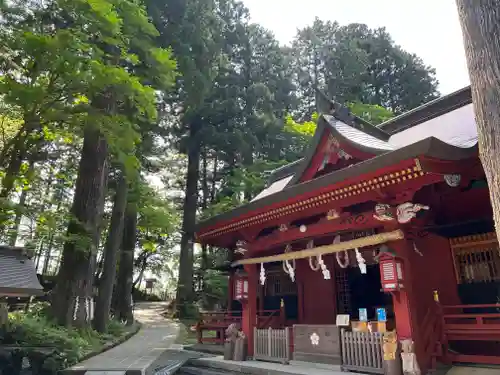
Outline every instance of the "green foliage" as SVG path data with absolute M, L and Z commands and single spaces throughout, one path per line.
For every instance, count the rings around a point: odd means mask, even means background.
M 211 309 L 217 304 L 225 303 L 227 299 L 228 289 L 228 277 L 222 274 L 218 271 L 210 270 L 206 270 L 203 281 L 203 290 L 200 294 L 200 302 L 202 306 L 206 306 Z
M 377 125 L 389 120 L 393 117 L 393 113 L 389 110 L 379 105 L 374 105 L 359 103 L 348 103 L 347 105 L 351 112 L 361 118 L 365 120 L 374 125 Z
M 121 323 L 115 321 L 111 321 L 106 335 L 99 334 L 92 330 L 82 330 L 70 329 L 58 326 L 48 317 L 48 305 L 44 303 L 40 303 L 32 305 L 28 313 L 20 312 L 9 313 L 9 319 L 8 330 L 6 336 L 6 340 L 10 341 L 9 344 L 31 347 L 48 347 L 56 349 L 57 355 L 44 365 L 51 367 L 55 374 L 57 371 L 77 363 L 81 358 L 90 353 L 98 350 L 108 343 L 120 339 L 125 335 L 126 331 L 124 327 Z
M 139 211 L 137 227 L 138 231 L 138 243 L 140 251 L 135 260 L 136 272 L 141 273 L 147 270 L 151 272 L 158 277 L 166 275 L 172 277 L 177 264 L 177 260 L 178 254 L 173 250 L 178 240 L 178 236 L 176 231 L 180 222 L 180 217 L 178 212 L 172 204 L 170 200 L 164 198 L 158 192 L 148 185 L 144 183 L 139 187 Z
M 19 240 L 34 247 L 39 273 L 56 273 L 64 242 L 70 241 L 88 249 L 91 240 L 67 231 L 69 221 L 76 219 L 71 212 L 77 178 L 84 131 L 95 128 L 108 140 L 110 164 L 124 170 L 133 187 L 129 194 L 138 207 L 137 244 L 134 266 L 139 281 L 145 272 L 166 277 L 170 289 L 175 282 L 179 260 L 178 245 L 182 234 L 192 236 L 194 220 L 181 231 L 181 203 L 185 196 L 187 158 L 198 164 L 198 173 L 189 185 L 195 186 L 194 203 L 183 208 L 188 217 L 208 218 L 251 201 L 265 186 L 269 171 L 302 157 L 316 128 L 316 87 L 321 88 L 331 98 L 349 107 L 354 114 L 375 125 L 437 96 L 435 73 L 417 57 L 397 47 L 384 29 L 373 30 L 362 24 L 341 25 L 318 20 L 299 31 L 291 47 L 282 47 L 270 31 L 250 22 L 249 12 L 239 0 L 52 0 L 40 2 L 17 0 L 1 3 L 0 46 L 0 237 L 3 242 Z M 199 270 L 199 296 L 204 304 L 209 304 L 226 293 L 224 276 L 204 269 L 224 257 L 224 250 L 208 247 L 195 257 L 194 267 Z M 50 330 L 55 329 L 45 317 L 31 314 L 21 318 L 29 325 L 36 322 Z M 99 246 L 101 254 L 109 220 L 103 220 Z M 111 192 L 107 192 L 104 217 L 109 219 Z M 150 180 L 159 176 L 165 189 Z M 187 268 L 193 268 L 193 258 L 187 257 Z
M 425 65 L 421 59 L 397 46 L 384 28 L 371 29 L 365 24 L 349 24 L 341 27 L 337 22 L 325 21 L 316 18 L 313 24 L 298 31 L 290 51 L 298 95 L 301 99 L 295 115 L 299 115 L 301 119 L 308 118 L 316 109 L 316 87 L 322 89 L 329 98 L 341 103 L 362 103 L 381 106 L 396 114 L 412 109 L 437 97 L 437 82 L 434 69 Z

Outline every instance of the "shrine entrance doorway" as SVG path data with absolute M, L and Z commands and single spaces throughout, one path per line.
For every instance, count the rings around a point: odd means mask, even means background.
M 350 264 L 347 268 L 342 268 L 337 264 L 335 271 L 335 279 L 337 294 L 337 306 L 338 314 L 349 314 L 352 320 L 359 320 L 359 309 L 366 309 L 368 314 L 368 321 L 377 321 L 376 308 L 385 308 L 388 320 L 394 321 L 394 317 L 392 301 L 392 296 L 383 292 L 381 282 L 379 265 L 371 260 L 367 265 L 366 274 L 362 274 L 358 266 Z
M 286 319 L 287 325 L 293 325 L 298 319 L 298 292 L 296 282 L 292 281 L 289 275 L 284 272 L 281 263 L 268 265 L 268 270 L 266 270 L 266 281 L 264 286 L 261 286 L 258 304 L 260 311 L 271 311 L 280 310 L 282 303 L 283 303 L 285 317 Z

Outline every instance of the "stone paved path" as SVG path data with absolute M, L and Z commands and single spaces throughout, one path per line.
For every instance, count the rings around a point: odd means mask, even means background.
M 173 345 L 180 328 L 178 324 L 166 319 L 160 314 L 166 310 L 166 303 L 137 303 L 134 314 L 136 319 L 142 323 L 142 327 L 138 333 L 128 340 L 112 349 L 93 357 L 70 368 L 68 372 L 89 375 L 122 375 L 126 373 L 127 375 L 144 374 L 147 369 L 169 348 Z

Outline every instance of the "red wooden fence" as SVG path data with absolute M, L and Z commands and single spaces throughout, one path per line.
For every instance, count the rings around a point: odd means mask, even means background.
M 500 304 L 484 304 L 480 305 L 465 305 L 443 306 L 443 323 L 444 333 L 448 341 L 479 341 L 496 342 L 500 341 Z M 486 364 L 491 364 L 500 365 L 500 356 L 486 355 L 470 355 L 454 353 L 450 353 L 451 360 L 455 362 Z
M 232 315 L 232 312 L 222 311 L 220 312 L 206 312 L 201 314 L 198 322 L 195 327 L 197 334 L 198 343 L 208 343 L 223 344 L 225 339 L 225 331 L 231 323 L 240 324 L 243 317 Z M 256 320 L 257 328 L 269 328 L 267 327 L 278 328 L 283 326 L 284 320 L 283 322 L 284 317 L 281 310 L 262 310 L 257 312 Z M 217 333 L 215 337 L 203 337 L 203 332 L 207 332 L 205 331 Z

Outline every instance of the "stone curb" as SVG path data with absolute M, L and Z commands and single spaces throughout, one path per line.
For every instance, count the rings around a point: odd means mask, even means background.
M 132 330 L 117 340 L 112 342 L 105 345 L 99 349 L 88 353 L 81 358 L 80 358 L 78 364 L 90 358 L 101 354 L 123 343 L 131 338 L 139 332 L 142 327 L 141 322 L 134 322 L 135 326 Z M 88 370 L 71 370 L 71 368 L 77 364 L 75 364 L 70 367 L 59 371 L 58 374 L 61 375 L 77 375 L 84 374 Z

